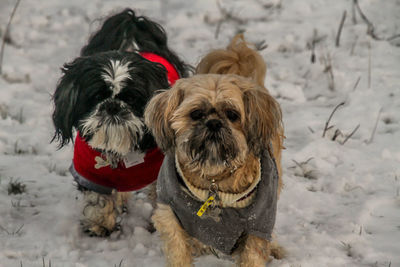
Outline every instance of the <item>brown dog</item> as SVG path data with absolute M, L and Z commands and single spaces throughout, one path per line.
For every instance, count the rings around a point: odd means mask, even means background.
M 145 112 L 146 123 L 151 130 L 158 144 L 167 153 L 157 181 L 158 206 L 152 218 L 164 242 L 164 251 L 170 266 L 190 266 L 193 262 L 193 256 L 209 251 L 219 251 L 228 254 L 239 254 L 238 262 L 239 266 L 263 266 L 268 260 L 271 253 L 271 235 L 275 221 L 276 205 L 281 185 L 281 172 L 280 163 L 283 133 L 280 108 L 278 104 L 263 86 L 266 68 L 261 56 L 254 50 L 248 47 L 241 35 L 235 37 L 226 50 L 219 50 L 212 52 L 201 61 L 197 69 L 199 74 L 189 78 L 179 80 L 172 89 L 159 94 L 150 101 Z M 272 253 L 279 257 L 279 248 L 275 244 Z

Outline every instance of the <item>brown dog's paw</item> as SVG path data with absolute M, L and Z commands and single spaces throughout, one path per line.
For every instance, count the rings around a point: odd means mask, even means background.
M 270 255 L 274 258 L 279 260 L 280 259 L 284 258 L 286 255 L 286 250 L 276 242 L 272 242 L 270 246 Z
M 117 231 L 121 231 L 121 225 L 117 223 L 113 229 L 109 229 L 101 225 L 94 225 L 94 224 L 83 221 L 81 221 L 81 223 L 82 231 L 86 234 L 91 237 L 107 237 L 111 235 L 112 233 Z

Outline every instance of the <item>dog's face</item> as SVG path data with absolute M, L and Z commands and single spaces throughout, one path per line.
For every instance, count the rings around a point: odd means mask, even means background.
M 55 109 L 53 115 L 53 120 L 56 130 L 55 138 L 59 140 L 62 147 L 73 138 L 72 132 L 75 127 L 91 147 L 103 152 L 112 153 L 123 156 L 133 150 L 139 149 L 143 151 L 154 145 L 153 137 L 146 130 L 143 120 L 143 114 L 145 106 L 156 90 L 169 87 L 165 69 L 154 63 L 149 61 L 134 53 L 108 52 L 86 57 L 77 58 L 71 63 L 65 65 L 63 70 L 64 74 L 59 83 L 54 95 Z
M 145 113 L 146 123 L 152 131 L 158 144 L 164 151 L 176 153 L 181 164 L 188 166 L 192 171 L 199 171 L 204 175 L 217 175 L 228 168 L 236 168 L 242 165 L 250 153 L 257 155 L 269 145 L 271 137 L 275 134 L 281 122 L 281 114 L 278 104 L 268 93 L 265 88 L 260 87 L 249 80 L 236 75 L 217 75 L 207 74 L 179 80 L 173 88 L 154 97 L 150 102 Z

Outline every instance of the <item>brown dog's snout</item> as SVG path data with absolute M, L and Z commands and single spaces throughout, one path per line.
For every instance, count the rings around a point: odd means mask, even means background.
M 216 119 L 211 119 L 206 122 L 206 126 L 207 126 L 209 130 L 214 131 L 215 131 L 215 132 L 220 130 L 222 126 L 222 122 L 220 120 Z

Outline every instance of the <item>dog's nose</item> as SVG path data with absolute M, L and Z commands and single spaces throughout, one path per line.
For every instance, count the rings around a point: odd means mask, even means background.
M 109 102 L 105 104 L 105 108 L 106 112 L 110 115 L 114 115 L 118 114 L 118 113 L 120 110 L 120 105 L 117 103 L 113 102 Z
M 214 131 L 219 131 L 222 126 L 222 122 L 220 120 L 216 119 L 212 119 L 206 122 L 206 126 L 207 126 L 209 130 Z

